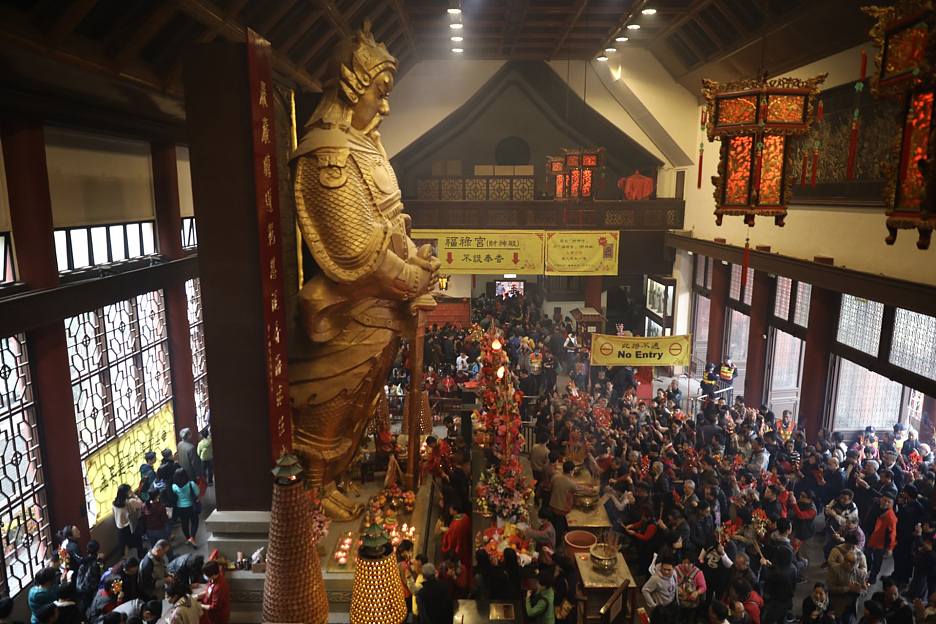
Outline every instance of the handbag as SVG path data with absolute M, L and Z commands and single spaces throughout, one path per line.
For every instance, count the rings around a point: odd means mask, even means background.
M 192 485 L 191 480 L 188 485 L 190 492 L 193 497 L 193 507 L 196 514 L 200 514 L 202 510 L 202 504 L 197 493 L 192 489 Z
M 570 600 L 564 598 L 560 604 L 554 607 L 555 617 L 556 620 L 563 620 L 569 616 L 572 611 L 574 607 L 569 601 Z

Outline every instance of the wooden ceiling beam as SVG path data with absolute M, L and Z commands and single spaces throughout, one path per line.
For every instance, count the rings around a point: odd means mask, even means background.
M 277 48 L 288 55 L 297 43 L 306 35 L 308 31 L 323 15 L 323 11 L 319 10 L 314 10 L 307 13 L 305 17 L 295 26 L 291 30 L 289 35 Z
M 692 20 L 696 24 L 698 25 L 720 51 L 724 47 L 725 43 L 721 37 L 711 29 L 711 28 L 703 18 L 699 14 L 697 18 Z
M 209 0 L 178 0 L 180 8 L 195 19 L 209 27 L 220 28 L 218 34 L 234 42 L 241 43 L 245 41 L 246 35 L 245 26 L 233 18 L 228 16 Z M 274 69 L 292 78 L 304 88 L 313 91 L 321 91 L 321 84 L 310 76 L 301 66 L 297 66 L 290 58 L 280 51 L 273 49 L 272 54 Z
M 50 43 L 50 47 L 55 47 L 70 33 L 76 28 L 87 15 L 97 4 L 99 0 L 78 0 L 67 5 L 64 10 L 50 28 L 47 33 L 47 37 Z
M 147 15 L 140 25 L 117 51 L 115 57 L 118 66 L 125 66 L 140 53 L 143 49 L 162 29 L 176 13 L 178 9 L 174 2 L 164 2 L 159 4 L 151 13 Z
M 309 64 L 323 48 L 326 45 L 337 35 L 337 31 L 332 30 L 325 36 L 321 37 L 301 55 L 298 61 L 298 67 L 307 68 Z M 326 61 L 318 64 L 321 65 L 327 65 Z
M 118 69 L 111 56 L 105 53 L 101 46 L 87 45 L 79 48 L 66 41 L 51 49 L 44 33 L 38 31 L 20 12 L 4 7 L 0 7 L 0 37 L 6 41 L 58 61 L 93 71 L 112 78 L 128 82 L 154 91 L 167 92 L 175 96 L 182 95 L 178 89 L 167 89 L 157 74 L 147 67 L 139 65 Z
M 392 0 L 392 5 L 395 12 L 398 15 L 403 27 L 410 49 L 418 56 L 418 51 L 419 49 L 413 26 L 401 1 L 402 0 Z
M 568 21 L 568 25 L 554 47 L 549 59 L 553 59 L 562 47 L 569 34 L 575 27 L 584 10 L 588 3 L 588 0 L 578 0 L 574 8 L 572 17 Z
M 288 12 L 296 6 L 298 0 L 279 0 L 259 19 L 256 21 L 255 30 L 268 38 L 271 32 L 275 27 L 285 16 Z
M 348 37 L 353 36 L 353 31 L 345 17 L 332 0 L 313 0 L 316 5 L 324 12 L 326 17 L 329 21 L 343 36 Z

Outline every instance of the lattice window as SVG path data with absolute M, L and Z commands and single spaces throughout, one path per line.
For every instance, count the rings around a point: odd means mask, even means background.
M 50 551 L 51 539 L 43 471 L 42 457 L 38 437 L 35 399 L 24 335 L 20 335 L 0 339 L 0 444 L 3 462 L 0 468 L 0 518 L 3 567 L 0 576 L 0 592 L 15 596 L 31 582 L 33 577 L 42 567 Z
M 750 316 L 736 310 L 731 310 L 729 321 L 729 341 L 728 356 L 738 368 L 738 373 L 734 380 L 735 393 L 743 396 L 746 368 L 746 362 L 750 324 Z
M 12 238 L 10 232 L 0 232 L 0 285 L 14 282 L 16 279 L 14 262 L 13 257 Z
M 109 305 L 65 320 L 73 395 L 75 402 L 81 460 L 85 459 L 108 443 L 116 439 L 132 426 L 155 413 L 172 398 L 167 331 L 162 291 L 153 291 L 136 297 Z M 93 526 L 98 511 L 90 487 L 85 489 L 90 522 Z
M 843 295 L 837 337 L 837 342 L 871 355 L 877 355 L 878 351 L 883 314 L 883 304 L 849 295 Z
M 200 280 L 196 278 L 185 282 L 188 305 L 188 318 L 190 330 L 190 338 L 195 395 L 196 414 L 198 427 L 201 429 L 209 425 L 209 404 L 205 347 L 204 326 L 201 301 Z
M 778 276 L 776 280 L 776 289 L 774 309 L 774 315 L 778 318 L 785 320 L 789 319 L 790 300 L 792 288 L 792 280 L 786 277 Z
M 182 248 L 189 249 L 197 248 L 198 242 L 196 223 L 194 217 L 182 217 Z
M 706 287 L 706 266 L 708 262 L 707 258 L 703 256 L 696 256 L 695 273 L 695 283 L 697 286 Z
M 838 378 L 834 409 L 833 429 L 838 430 L 862 430 L 869 425 L 879 428 L 889 429 L 898 421 L 903 386 L 844 358 L 838 358 Z
M 752 298 L 753 284 L 753 270 L 749 268 L 745 277 L 745 284 L 741 283 L 742 265 L 731 264 L 731 277 L 729 293 L 730 298 L 736 301 L 742 301 L 750 306 Z
M 60 272 L 82 269 L 93 266 L 103 265 L 148 255 L 154 255 L 157 251 L 155 225 L 153 221 L 143 221 L 106 225 L 74 227 L 56 229 L 54 235 L 57 263 Z
M 710 313 L 710 298 L 697 294 L 695 297 L 695 310 L 693 334 L 693 359 L 694 363 L 698 364 L 695 374 L 701 374 L 706 363 Z
M 731 267 L 731 274 L 729 294 L 730 298 L 737 301 L 741 301 L 741 266 L 734 264 Z
M 930 379 L 936 380 L 936 317 L 926 315 L 900 308 L 896 308 L 893 338 L 889 359 L 891 363 Z
M 795 324 L 805 328 L 808 326 L 811 292 L 811 284 L 801 282 L 797 282 L 796 299 L 793 321 Z

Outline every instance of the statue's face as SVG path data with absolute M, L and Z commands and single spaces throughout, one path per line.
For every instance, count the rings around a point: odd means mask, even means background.
M 352 120 L 352 126 L 365 134 L 375 129 L 380 123 L 383 117 L 389 114 L 389 95 L 394 85 L 394 75 L 389 71 L 384 71 L 375 78 L 353 107 Z

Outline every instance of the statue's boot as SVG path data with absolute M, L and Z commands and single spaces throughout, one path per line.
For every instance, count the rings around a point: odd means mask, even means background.
M 353 520 L 361 515 L 364 511 L 364 507 L 361 503 L 356 503 L 340 492 L 337 488 L 334 482 L 332 482 L 324 487 L 322 498 L 323 506 L 325 512 L 328 517 L 335 521 L 342 522 Z

